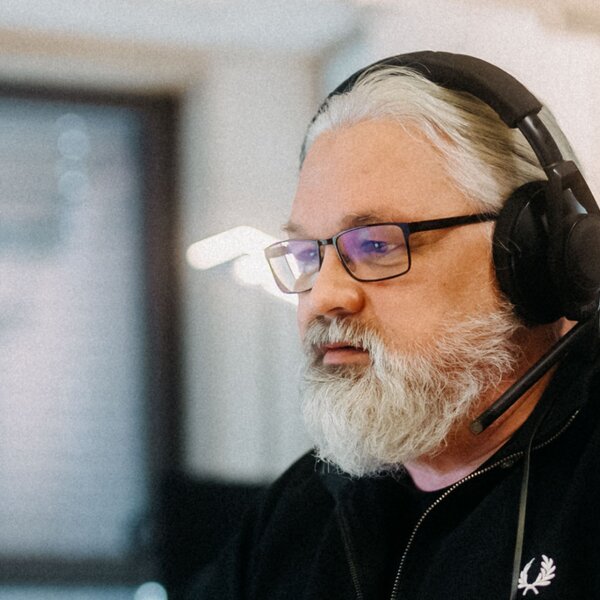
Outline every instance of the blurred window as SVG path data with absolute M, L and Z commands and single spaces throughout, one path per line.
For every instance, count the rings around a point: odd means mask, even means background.
M 163 468 L 172 467 L 176 457 L 176 442 L 169 438 L 176 404 L 175 357 L 174 271 L 171 260 L 172 227 L 174 220 L 171 156 L 175 105 L 170 99 L 73 97 L 72 102 L 59 95 L 17 92 L 0 96 L 0 499 L 0 583 L 140 582 L 152 575 L 151 521 L 157 481 Z

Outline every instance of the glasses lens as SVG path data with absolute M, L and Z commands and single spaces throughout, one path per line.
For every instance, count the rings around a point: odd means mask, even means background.
M 298 293 L 310 289 L 319 270 L 320 265 L 319 246 L 315 240 L 288 240 L 271 245 L 265 250 L 265 254 L 279 288 L 286 293 Z
M 342 234 L 338 237 L 337 244 L 338 249 L 347 267 L 356 278 L 363 280 L 373 280 L 400 275 L 408 271 L 410 266 L 410 261 L 406 237 L 402 228 L 396 225 L 374 225 L 353 229 Z

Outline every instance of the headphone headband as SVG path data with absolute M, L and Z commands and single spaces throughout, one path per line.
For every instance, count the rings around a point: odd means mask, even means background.
M 429 51 L 422 51 L 390 57 L 376 62 L 354 73 L 334 90 L 328 97 L 344 93 L 350 90 L 362 75 L 389 66 L 407 67 L 419 73 L 432 82 L 451 90 L 470 93 L 492 108 L 509 128 L 519 128 L 531 146 L 545 171 L 562 160 L 562 155 L 554 139 L 538 116 L 543 104 L 522 84 L 510 74 L 496 66 L 481 59 L 466 55 Z
M 354 73 L 332 92 L 330 96 L 346 92 L 350 90 L 362 74 L 387 66 L 403 66 L 408 67 L 420 73 L 429 80 L 449 89 L 471 93 L 495 110 L 508 127 L 515 128 L 526 116 L 537 114 L 543 106 L 533 94 L 511 75 L 494 65 L 483 60 L 470 56 L 445 52 L 421 51 L 392 57 L 378 61 Z

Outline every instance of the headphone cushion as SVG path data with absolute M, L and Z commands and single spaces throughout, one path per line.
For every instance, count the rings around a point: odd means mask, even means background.
M 559 300 L 560 296 L 554 288 L 548 262 L 548 231 L 545 213 L 547 181 L 534 181 L 517 188 L 506 201 L 498 217 L 494 231 L 493 248 L 493 260 L 500 289 L 514 306 L 516 314 L 530 324 L 553 322 L 563 315 Z
M 569 282 L 584 294 L 597 295 L 600 288 L 600 215 L 594 214 L 585 214 L 576 219 L 569 229 L 566 242 L 565 268 L 573 280 Z

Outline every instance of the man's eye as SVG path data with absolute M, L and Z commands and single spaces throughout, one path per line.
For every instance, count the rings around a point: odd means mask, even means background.
M 317 257 L 317 251 L 314 249 L 308 249 L 295 253 L 295 256 L 298 261 L 302 263 L 310 263 L 314 261 Z
M 369 240 L 365 241 L 361 244 L 361 251 L 365 254 L 384 254 L 392 250 L 394 247 L 387 242 L 383 241 Z

